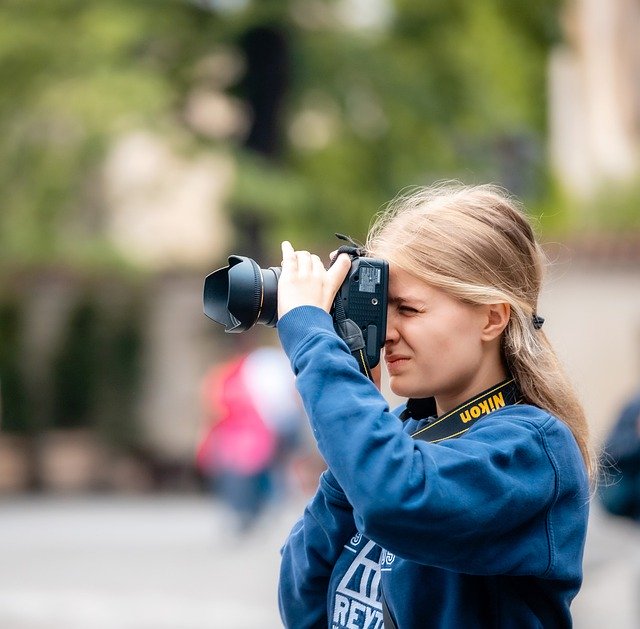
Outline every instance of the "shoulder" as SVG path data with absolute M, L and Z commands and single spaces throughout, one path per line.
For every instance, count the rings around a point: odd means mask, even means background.
M 557 417 L 548 411 L 528 404 L 516 404 L 497 410 L 476 423 L 468 433 L 479 435 L 483 433 L 491 433 L 495 436 L 511 437 L 515 438 L 528 436 L 538 441 L 548 443 L 562 442 L 575 443 L 575 440 L 568 426 Z
M 585 471 L 585 465 L 578 445 L 569 427 L 560 419 L 548 411 L 528 404 L 519 404 L 506 407 L 494 412 L 475 424 L 468 433 L 469 437 L 498 444 L 502 443 L 504 448 L 515 450 L 528 450 L 527 454 L 531 455 L 536 452 L 552 465 L 557 475 L 569 469 L 580 472 Z
M 528 404 L 514 404 L 495 411 L 484 418 L 473 426 L 472 430 L 489 430 L 502 432 L 506 434 L 525 431 L 535 434 L 557 434 L 558 438 L 572 437 L 571 432 L 564 422 L 548 411 Z

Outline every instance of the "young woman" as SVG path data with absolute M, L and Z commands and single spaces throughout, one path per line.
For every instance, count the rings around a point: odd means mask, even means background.
M 280 340 L 290 359 L 313 431 L 328 467 L 316 493 L 283 547 L 279 592 L 281 615 L 286 627 L 372 628 L 571 627 L 570 604 L 582 581 L 581 563 L 587 524 L 591 462 L 585 416 L 545 336 L 537 311 L 544 257 L 523 212 L 502 190 L 490 186 L 468 187 L 452 184 L 417 191 L 396 201 L 374 226 L 367 241 L 368 254 L 390 261 L 388 321 L 384 354 L 392 391 L 410 400 L 392 413 L 374 384 L 361 374 L 345 343 L 336 334 L 328 311 L 351 263 L 344 254 L 327 271 L 318 257 L 283 243 L 283 263 L 278 292 Z

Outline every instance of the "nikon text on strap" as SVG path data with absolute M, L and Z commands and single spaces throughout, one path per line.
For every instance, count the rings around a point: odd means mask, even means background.
M 414 432 L 411 436 L 415 439 L 436 443 L 449 439 L 457 438 L 469 430 L 476 421 L 500 408 L 521 403 L 523 398 L 513 378 L 509 379 L 488 389 L 440 417 L 435 417 L 428 423 Z M 435 398 L 425 398 L 423 399 L 410 399 L 400 418 L 404 420 L 411 418 L 420 419 L 436 414 Z M 383 591 L 382 600 L 383 622 L 384 629 L 397 629 L 386 602 Z
M 502 407 L 521 403 L 522 397 L 514 379 L 509 379 L 488 389 L 441 416 L 434 419 L 425 426 L 413 433 L 412 438 L 435 443 L 462 435 L 479 419 Z M 407 410 L 401 415 L 401 419 L 406 419 L 414 415 L 416 405 L 421 403 L 423 408 L 427 408 L 430 403 L 435 411 L 435 400 L 410 400 L 407 404 Z

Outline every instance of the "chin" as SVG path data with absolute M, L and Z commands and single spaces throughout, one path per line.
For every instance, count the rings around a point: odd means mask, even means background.
M 419 387 L 408 382 L 404 382 L 400 379 L 391 377 L 389 381 L 389 386 L 392 392 L 399 397 L 408 398 L 421 398 L 430 397 L 432 394 L 425 391 Z

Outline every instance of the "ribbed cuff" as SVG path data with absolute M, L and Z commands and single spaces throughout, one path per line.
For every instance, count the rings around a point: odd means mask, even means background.
M 282 318 L 278 320 L 277 329 L 282 346 L 285 352 L 290 359 L 292 358 L 298 345 L 305 339 L 310 336 L 315 334 L 319 331 L 329 331 L 335 333 L 332 317 L 327 312 L 320 308 L 315 306 L 299 306 L 286 313 Z

